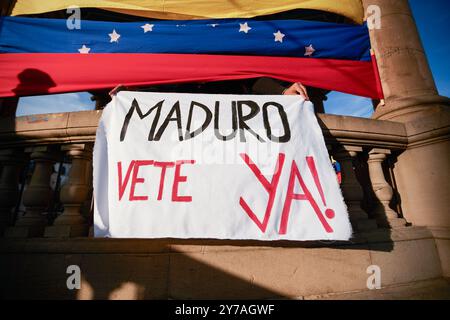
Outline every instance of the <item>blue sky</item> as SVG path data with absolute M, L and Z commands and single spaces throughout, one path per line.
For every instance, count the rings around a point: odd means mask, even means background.
M 410 0 L 410 3 L 433 74 L 440 94 L 446 96 L 450 96 L 450 43 L 448 34 L 450 31 L 450 0 Z M 90 110 L 94 109 L 94 103 L 90 99 L 91 94 L 85 93 L 71 93 L 63 94 L 20 98 L 17 116 L 33 114 Z M 360 117 L 370 117 L 373 111 L 371 100 L 366 98 L 349 95 L 336 92 L 333 92 L 328 95 L 328 100 L 325 104 L 326 113 L 342 115 L 348 115 Z
M 449 40 L 450 24 L 450 0 L 410 0 L 410 2 L 419 30 L 426 53 L 440 94 L 449 97 L 450 95 L 450 44 Z
M 450 31 L 450 0 L 409 0 L 419 31 L 435 80 L 439 93 L 444 96 L 450 96 L 450 43 L 448 34 Z M 332 114 L 349 115 L 363 117 L 369 117 L 373 112 L 371 100 L 355 96 L 334 92 L 328 95 L 328 100 L 325 105 L 326 112 Z

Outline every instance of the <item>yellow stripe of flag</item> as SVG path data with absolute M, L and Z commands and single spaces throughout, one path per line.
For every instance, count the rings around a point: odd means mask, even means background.
M 98 8 L 128 14 L 145 17 L 163 19 L 171 19 L 175 20 L 186 19 L 219 18 L 246 18 L 277 13 L 295 9 L 311 9 L 325 11 L 335 13 L 349 18 L 358 23 L 362 23 L 364 15 L 363 7 L 360 0 L 252 0 L 131 0 L 64 0 L 54 1 L 32 0 L 17 0 L 12 15 L 36 14 L 66 9 L 70 6 L 77 6 L 81 8 Z

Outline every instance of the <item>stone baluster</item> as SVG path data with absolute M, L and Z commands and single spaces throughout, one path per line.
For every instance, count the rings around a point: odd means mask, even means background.
M 72 237 L 87 236 L 88 232 L 88 225 L 86 220 L 82 213 L 84 204 L 89 194 L 90 189 L 91 173 L 90 169 L 92 156 L 92 146 L 87 144 L 74 144 L 61 147 L 61 150 L 66 151 L 72 162 L 70 172 L 67 182 L 61 187 L 60 200 L 64 207 L 64 211 L 60 216 L 56 218 L 53 225 L 46 228 L 45 237 Z
M 29 184 L 24 191 L 23 198 L 23 203 L 26 208 L 25 214 L 18 218 L 14 226 L 9 228 L 5 232 L 5 237 L 35 237 L 42 236 L 44 229 L 47 224 L 47 217 L 43 214 L 48 207 L 51 199 L 52 193 L 50 186 L 50 178 L 53 171 L 53 164 L 55 163 L 56 155 L 53 147 L 41 146 L 24 150 L 31 153 L 30 159 L 35 162 L 35 167 Z
M 21 173 L 25 165 L 25 157 L 22 151 L 11 149 L 7 149 L 5 150 L 0 150 L 0 235 L 3 235 L 3 233 L 7 227 L 11 226 L 13 220 L 12 213 L 18 202 L 20 194 L 19 186 Z
M 406 225 L 406 221 L 398 216 L 398 215 L 390 206 L 390 202 L 392 201 L 394 193 L 393 189 L 386 180 L 383 169 L 382 164 L 387 157 L 391 152 L 386 149 L 372 149 L 369 153 L 369 158 L 368 162 L 370 178 L 373 192 L 377 201 L 373 210 L 373 214 L 379 226 L 386 228 L 398 228 Z
M 353 161 L 359 152 L 362 152 L 362 148 L 353 146 L 343 146 L 334 152 L 334 156 L 341 166 L 341 173 L 342 179 L 341 188 L 348 211 L 350 220 L 355 231 L 360 232 L 370 231 L 378 228 L 375 221 L 369 219 L 367 214 L 362 210 L 361 205 L 364 196 L 362 188 L 356 176 L 353 166 Z

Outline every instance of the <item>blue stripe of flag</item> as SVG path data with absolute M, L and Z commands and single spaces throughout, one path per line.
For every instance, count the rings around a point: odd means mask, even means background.
M 0 21 L 0 53 L 78 53 L 82 47 L 89 48 L 89 53 L 168 53 L 279 56 L 304 57 L 366 61 L 370 61 L 370 43 L 367 25 L 340 24 L 298 20 L 282 20 L 260 21 L 248 19 L 224 19 L 179 21 L 106 22 L 81 20 L 81 29 L 69 29 L 65 19 L 53 19 L 10 17 L 3 17 Z M 117 41 L 111 42 L 110 34 L 114 31 L 120 35 Z M 311 55 L 305 56 L 305 48 L 311 46 L 315 50 Z M 282 42 L 276 40 L 276 32 L 283 35 Z M 150 31 L 143 28 L 145 24 L 153 25 Z M 249 28 L 247 33 L 243 31 L 246 22 Z

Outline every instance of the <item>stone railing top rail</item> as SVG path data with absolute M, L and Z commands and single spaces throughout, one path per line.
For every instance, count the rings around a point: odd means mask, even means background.
M 102 111 L 83 111 L 79 112 L 32 115 L 8 119 L 6 118 L 0 119 L 0 148 L 15 147 L 24 147 L 37 145 L 79 143 L 94 142 L 97 127 Z M 405 149 L 408 142 L 405 126 L 401 123 L 343 116 L 324 114 L 319 114 L 318 119 L 328 144 L 339 144 L 374 147 L 380 147 L 392 149 Z

